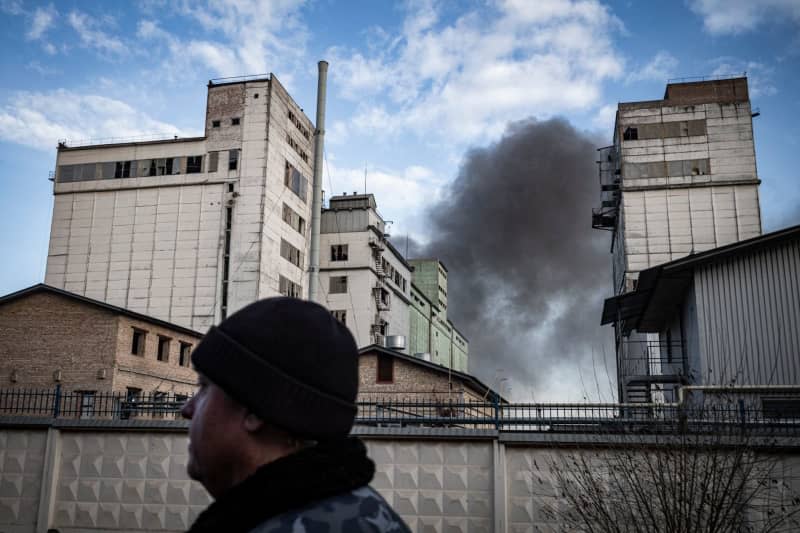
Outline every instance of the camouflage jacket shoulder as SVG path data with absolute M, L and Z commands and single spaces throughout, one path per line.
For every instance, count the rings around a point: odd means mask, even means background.
M 380 533 L 411 533 L 407 526 L 378 493 L 367 485 L 348 492 L 315 502 L 305 507 L 287 512 L 269 519 L 250 531 L 250 533 Z

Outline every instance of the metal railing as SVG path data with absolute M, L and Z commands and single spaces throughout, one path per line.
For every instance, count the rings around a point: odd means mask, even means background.
M 511 404 L 437 396 L 404 399 L 391 396 L 385 398 L 373 397 L 358 402 L 356 425 L 387 427 L 436 427 L 486 429 L 521 432 L 670 434 L 681 432 L 716 433 L 746 430 L 757 433 L 800 436 L 800 411 L 792 408 L 780 413 L 773 406 L 765 411 L 758 400 L 748 403 L 742 400 L 701 405 L 657 404 L 565 403 L 555 404 L 521 403 Z M 27 416 L 66 419 L 103 419 L 120 420 L 143 419 L 180 419 L 180 409 L 186 400 L 186 396 L 158 392 L 137 395 L 115 392 L 65 391 L 57 387 L 53 389 L 14 389 L 0 390 L 0 416 Z
M 83 147 L 98 145 L 138 143 L 177 141 L 192 139 L 202 136 L 202 133 L 187 136 L 182 134 L 163 132 L 162 133 L 144 134 L 135 136 L 121 137 L 92 138 L 80 139 L 58 139 L 58 147 L 70 148 Z
M 684 351 L 683 343 L 679 341 L 649 341 L 625 341 L 625 353 L 620 362 L 622 376 L 685 376 L 685 367 L 686 357 Z

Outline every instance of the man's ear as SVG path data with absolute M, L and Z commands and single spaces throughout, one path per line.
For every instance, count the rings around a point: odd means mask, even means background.
M 244 419 L 243 424 L 244 429 L 249 432 L 254 433 L 259 431 L 264 426 L 264 422 L 256 415 L 252 413 L 247 413 Z

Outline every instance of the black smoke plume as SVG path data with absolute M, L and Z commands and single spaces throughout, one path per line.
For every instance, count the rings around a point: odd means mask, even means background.
M 429 215 L 433 234 L 430 242 L 411 251 L 411 256 L 438 257 L 448 268 L 448 316 L 470 341 L 470 372 L 496 388 L 503 376 L 512 384 L 511 397 L 515 400 L 580 400 L 587 397 L 609 399 L 614 372 L 611 329 L 599 327 L 603 299 L 611 294 L 610 233 L 591 229 L 591 209 L 600 201 L 596 159 L 602 142 L 576 130 L 566 120 L 556 119 L 540 122 L 533 119 L 510 124 L 501 140 L 488 147 L 469 150 L 456 178 L 445 195 L 446 199 L 431 209 Z

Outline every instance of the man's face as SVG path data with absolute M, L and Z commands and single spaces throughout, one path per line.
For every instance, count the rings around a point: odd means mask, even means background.
M 190 420 L 187 473 L 189 477 L 200 482 L 212 496 L 217 497 L 231 486 L 233 473 L 238 471 L 237 465 L 240 458 L 240 447 L 245 431 L 241 421 L 246 415 L 246 410 L 232 399 L 219 387 L 201 374 L 198 379 L 199 391 L 185 404 L 181 412 L 182 416 Z

